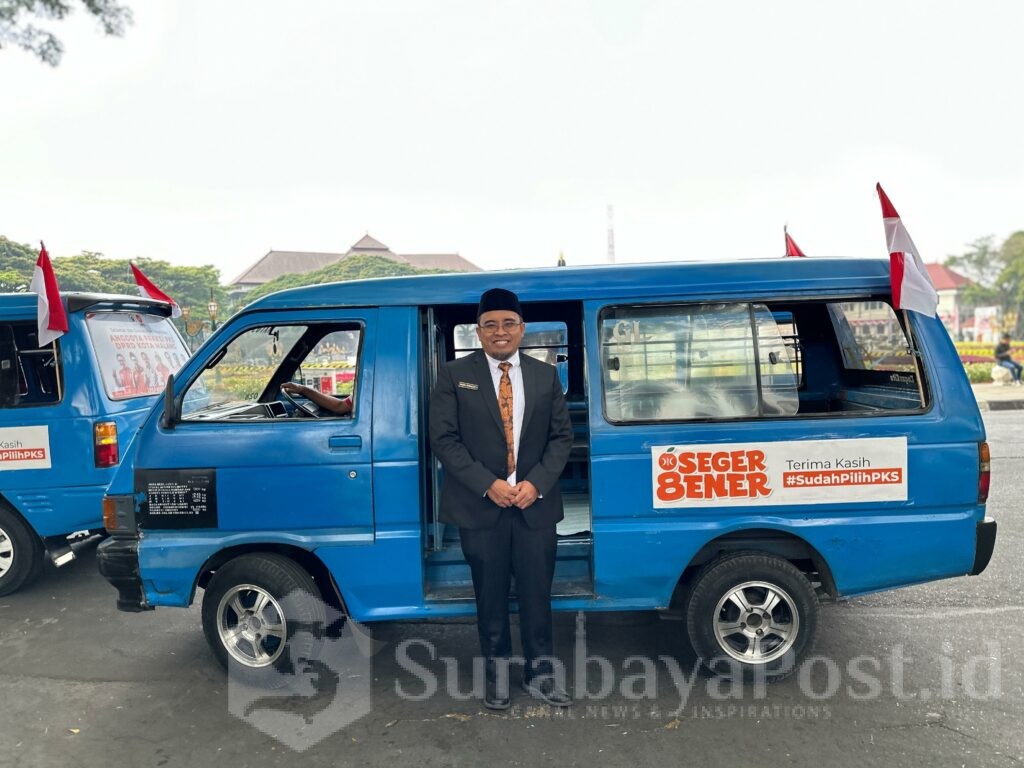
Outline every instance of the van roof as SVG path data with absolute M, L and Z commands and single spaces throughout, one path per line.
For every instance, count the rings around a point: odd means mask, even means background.
M 83 292 L 62 292 L 61 294 L 68 312 L 76 312 L 91 308 L 110 309 L 127 309 L 171 316 L 171 304 L 137 295 L 110 294 Z M 18 293 L 0 293 L 0 309 L 11 311 L 34 311 L 37 305 L 37 294 L 33 292 L 22 292 Z
M 475 304 L 484 290 L 499 286 L 515 292 L 523 303 L 575 299 L 603 299 L 627 297 L 712 296 L 751 296 L 759 294 L 818 295 L 825 293 L 887 293 L 890 289 L 888 259 L 836 258 L 780 258 L 774 259 L 604 265 L 395 277 L 341 282 L 287 289 L 258 299 L 243 310 L 349 306 L 400 306 L 429 304 Z

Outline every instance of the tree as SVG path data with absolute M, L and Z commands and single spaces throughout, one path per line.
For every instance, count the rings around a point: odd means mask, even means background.
M 946 258 L 945 265 L 956 269 L 976 283 L 965 290 L 965 297 L 970 303 L 1001 306 L 1005 318 L 1011 316 L 1014 320 L 1013 335 L 1020 336 L 1024 331 L 1024 316 L 1021 310 L 1024 305 L 1024 231 L 1019 231 L 1007 238 L 997 249 L 994 245 L 994 238 L 990 236 L 976 240 L 964 254 Z
M 1015 315 L 1015 326 L 1013 332 L 1017 338 L 1024 334 L 1024 317 L 1022 311 L 1024 307 L 1024 231 L 1018 231 L 1006 239 L 1000 249 L 1000 255 L 1004 268 L 1000 276 L 1000 285 L 1011 299 L 1012 310 Z
M 970 304 L 981 305 L 1002 304 L 1001 298 L 995 287 L 1001 268 L 999 252 L 994 246 L 992 235 L 975 240 L 971 245 L 969 250 L 959 256 L 950 256 L 944 261 L 945 266 L 955 269 L 974 282 L 965 289 L 965 298 Z
M 335 282 L 382 277 L 438 273 L 443 270 L 418 268 L 374 255 L 355 255 L 314 271 L 300 274 L 286 274 L 255 288 L 244 296 L 242 301 L 247 304 L 265 295 L 290 288 Z
M 35 251 L 28 245 L 16 243 L 0 235 L 0 292 L 22 292 L 28 289 L 39 251 Z
M 72 9 L 74 0 L 0 0 L 0 50 L 11 43 L 33 53 L 45 63 L 55 66 L 59 64 L 64 52 L 64 46 L 56 36 L 26 20 L 27 15 L 57 20 L 64 19 Z M 132 22 L 132 11 L 114 0 L 80 0 L 86 11 L 98 19 L 106 35 L 120 36 Z
M 192 319 L 206 319 L 207 306 L 212 296 L 220 306 L 219 319 L 223 319 L 228 309 L 228 294 L 220 285 L 220 272 L 216 267 L 209 265 L 194 267 L 173 266 L 166 261 L 141 258 L 132 260 L 159 288 L 176 301 L 182 307 L 191 306 L 195 313 Z M 52 258 L 54 272 L 61 290 L 125 294 L 137 297 L 138 291 L 127 260 L 106 258 L 101 253 L 85 251 L 78 255 Z M 0 235 L 0 291 L 21 292 L 28 289 L 39 251 L 26 244 L 17 244 Z

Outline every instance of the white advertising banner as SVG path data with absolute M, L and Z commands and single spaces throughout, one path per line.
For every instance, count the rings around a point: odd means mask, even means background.
M 905 501 L 907 497 L 907 445 L 905 437 L 881 438 L 652 446 L 653 507 L 658 508 L 686 508 L 815 504 L 866 501 Z
M 0 428 L 0 471 L 35 469 L 51 469 L 51 457 L 47 426 L 26 426 L 18 427 Z
M 88 313 L 86 320 L 103 376 L 104 385 L 109 396 L 115 400 L 151 395 L 162 392 L 169 375 L 178 371 L 188 357 L 183 343 L 171 323 L 163 317 L 141 313 L 111 312 Z

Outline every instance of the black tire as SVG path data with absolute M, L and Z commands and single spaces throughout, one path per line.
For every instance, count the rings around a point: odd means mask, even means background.
M 243 555 L 218 568 L 206 588 L 202 608 L 203 630 L 214 656 L 233 678 L 250 685 L 276 689 L 288 685 L 304 661 L 316 659 L 323 640 L 326 618 L 326 609 L 312 578 L 304 569 L 285 556 L 269 553 Z M 261 600 L 263 607 L 256 610 Z
M 751 552 L 726 555 L 709 564 L 698 573 L 686 599 L 685 610 L 687 629 L 694 651 L 708 670 L 723 677 L 763 678 L 767 680 L 782 679 L 793 672 L 815 645 L 818 628 L 818 600 L 813 588 L 805 575 L 789 562 L 776 556 Z
M 45 551 L 39 538 L 16 513 L 0 504 L 0 596 L 11 594 L 32 581 L 42 570 Z

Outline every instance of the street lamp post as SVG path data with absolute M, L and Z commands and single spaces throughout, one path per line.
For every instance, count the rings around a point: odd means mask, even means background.
M 181 315 L 184 322 L 186 340 L 192 352 L 204 341 L 204 337 L 216 330 L 219 307 L 214 295 L 214 289 L 210 288 L 210 301 L 206 304 L 209 320 L 191 317 L 191 307 L 186 305 L 181 307 Z
M 210 319 L 210 324 L 211 332 L 216 330 L 217 324 L 218 305 L 214 296 L 214 291 L 212 287 L 210 289 L 210 299 L 207 306 Z
M 187 305 L 181 307 L 182 318 L 184 322 L 186 341 L 189 347 L 190 351 L 195 351 L 198 345 L 197 339 L 202 336 L 203 321 L 198 319 L 191 319 L 191 307 Z

